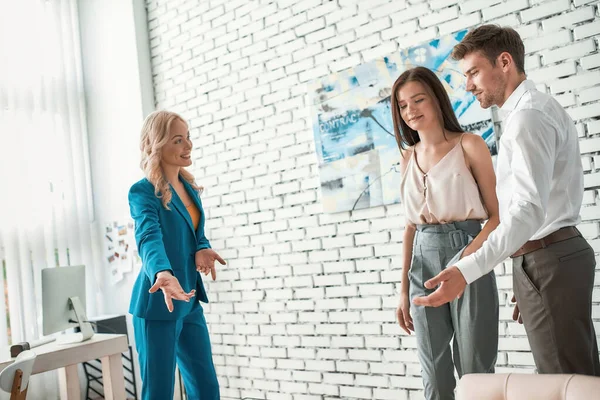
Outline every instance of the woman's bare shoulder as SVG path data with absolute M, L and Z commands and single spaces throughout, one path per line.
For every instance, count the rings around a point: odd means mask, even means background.
M 475 154 L 479 152 L 484 149 L 487 149 L 487 144 L 483 138 L 480 135 L 467 132 L 462 136 L 462 145 L 464 150 L 468 153 Z

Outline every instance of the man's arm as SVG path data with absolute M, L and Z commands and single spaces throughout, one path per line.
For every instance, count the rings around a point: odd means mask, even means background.
M 533 110 L 521 110 L 507 128 L 503 142 L 510 148 L 502 150 L 511 152 L 510 166 L 513 178 L 510 186 L 506 188 L 499 187 L 498 191 L 511 190 L 508 213 L 502 213 L 502 219 L 496 230 L 491 233 L 478 251 L 460 260 L 457 264 L 446 269 L 424 284 L 426 288 L 431 289 L 440 286 L 430 295 L 413 299 L 414 305 L 436 307 L 452 301 L 461 295 L 467 285 L 487 273 L 531 238 L 544 222 L 553 172 L 556 149 L 557 133 L 553 127 L 540 112 Z
M 511 158 L 510 167 L 512 171 L 513 181 L 511 187 L 506 188 L 498 187 L 497 191 L 508 190 L 512 191 L 508 213 L 504 213 L 499 225 L 490 235 L 478 251 L 460 260 L 456 265 L 463 275 L 468 284 L 491 271 L 497 265 L 517 250 L 534 235 L 544 222 L 550 191 L 556 153 L 557 133 L 552 125 L 539 110 L 520 110 L 514 116 L 505 134 L 505 140 L 510 143 Z

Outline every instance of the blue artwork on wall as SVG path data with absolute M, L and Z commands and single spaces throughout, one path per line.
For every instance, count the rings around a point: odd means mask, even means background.
M 483 110 L 473 95 L 465 90 L 465 79 L 456 61 L 450 58 L 451 50 L 467 34 L 466 30 L 404 50 L 320 79 L 310 84 L 311 108 L 315 146 L 318 159 L 323 207 L 325 212 L 339 212 L 400 202 L 399 191 L 400 182 L 399 163 L 400 155 L 394 135 L 390 105 L 391 87 L 401 73 L 415 66 L 424 66 L 435 72 L 442 82 L 450 97 L 453 108 L 463 128 L 467 131 L 481 135 L 487 143 L 493 155 L 497 152 L 491 110 Z

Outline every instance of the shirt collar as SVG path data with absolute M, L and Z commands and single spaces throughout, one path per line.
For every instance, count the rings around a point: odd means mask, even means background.
M 516 107 L 519 101 L 525 93 L 531 90 L 536 88 L 534 82 L 526 79 L 515 89 L 500 109 L 500 116 L 504 117 L 508 116 Z

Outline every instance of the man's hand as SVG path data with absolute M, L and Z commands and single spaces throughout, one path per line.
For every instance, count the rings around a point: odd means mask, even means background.
M 515 295 L 513 293 L 513 296 L 511 300 L 512 303 L 515 303 L 515 305 L 513 313 L 513 320 L 518 322 L 519 324 L 523 324 L 522 316 L 520 313 L 519 307 L 518 306 Z
M 420 306 L 438 307 L 462 296 L 467 283 L 464 277 L 460 271 L 456 266 L 453 266 L 444 270 L 435 277 L 425 282 L 425 287 L 431 289 L 439 285 L 438 289 L 430 295 L 413 299 L 413 304 Z
M 197 270 L 205 275 L 211 274 L 213 280 L 216 280 L 216 271 L 214 263 L 218 260 L 221 265 L 226 265 L 226 263 L 214 250 L 210 249 L 203 249 L 196 252 L 195 257 L 195 262 Z
M 174 299 L 189 302 L 191 297 L 195 296 L 195 289 L 188 293 L 185 293 L 176 277 L 171 274 L 170 271 L 161 271 L 156 276 L 156 280 L 153 286 L 149 289 L 149 293 L 154 293 L 160 289 L 163 292 L 165 303 L 169 311 L 173 313 L 174 307 L 172 299 Z

